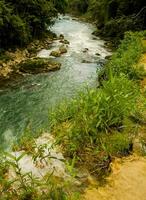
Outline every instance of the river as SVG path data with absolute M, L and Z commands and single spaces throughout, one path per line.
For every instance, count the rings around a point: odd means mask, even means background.
M 100 64 L 109 53 L 105 47 L 104 42 L 100 39 L 92 35 L 92 32 L 96 29 L 93 25 L 74 19 L 69 16 L 60 16 L 55 23 L 51 29 L 58 35 L 63 34 L 70 43 L 68 46 L 68 52 L 59 58 L 55 58 L 62 64 L 61 70 L 54 72 L 35 75 L 30 75 L 24 78 L 25 79 L 15 86 L 15 88 L 10 88 L 0 92 L 0 147 L 10 147 L 14 140 L 20 137 L 26 128 L 27 127 L 33 131 L 34 135 L 36 130 L 40 130 L 49 127 L 49 110 L 65 98 L 69 98 L 76 94 L 78 91 L 83 89 L 84 85 L 88 85 L 94 87 L 97 83 L 97 70 L 100 66 Z M 38 52 L 38 57 L 48 57 L 51 51 L 58 48 L 61 44 L 56 40 L 52 46 L 50 50 L 44 49 Z

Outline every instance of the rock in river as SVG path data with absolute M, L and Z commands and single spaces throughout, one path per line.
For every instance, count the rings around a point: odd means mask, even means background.
M 64 39 L 64 35 L 62 34 L 60 34 L 59 39 Z
M 50 54 L 50 56 L 56 57 L 60 57 L 61 55 L 60 51 L 52 51 Z
M 24 61 L 21 62 L 18 66 L 20 72 L 33 74 L 45 72 L 54 71 L 59 70 L 61 66 L 61 64 L 57 62 L 54 62 L 53 60 L 46 58 L 36 58 L 32 59 L 28 59 Z

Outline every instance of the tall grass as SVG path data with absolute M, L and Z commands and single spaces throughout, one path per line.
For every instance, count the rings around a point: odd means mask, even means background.
M 117 50 L 113 55 L 111 59 L 107 64 L 102 72 L 99 76 L 102 76 L 104 72 L 104 76 L 106 76 L 106 78 L 110 79 L 111 74 L 115 76 L 119 76 L 121 74 L 125 74 L 129 79 L 136 80 L 142 77 L 143 73 L 143 72 L 142 68 L 137 67 L 136 65 L 141 56 L 143 50 L 142 41 L 142 33 L 137 33 L 139 32 L 134 33 L 130 32 L 126 32 L 125 35 L 124 40 L 122 40 L 121 44 Z
M 82 93 L 77 97 L 68 103 L 61 104 L 58 108 L 52 115 L 52 132 L 55 134 L 62 145 L 66 153 L 72 156 L 80 152 L 85 150 L 87 146 L 106 150 L 107 154 L 110 154 L 110 152 L 121 152 L 121 149 L 127 149 L 131 143 L 131 139 L 126 136 L 128 140 L 125 140 L 125 124 L 123 124 L 138 112 L 138 102 L 140 98 L 140 92 L 137 84 L 135 81 L 140 78 L 142 74 L 140 69 L 136 65 L 141 55 L 143 50 L 142 43 L 142 33 L 137 33 L 127 32 L 124 39 L 121 44 L 117 50 L 113 55 L 111 59 L 106 65 L 104 69 L 104 74 L 107 79 L 102 81 L 102 85 L 97 89 L 89 89 L 84 93 Z M 113 149 L 107 150 L 110 148 L 103 148 L 112 137 L 112 133 L 116 131 L 117 137 L 114 133 L 114 139 L 110 140 L 113 142 Z M 116 148 L 116 144 L 121 144 Z M 108 134 L 108 138 L 104 136 Z
M 96 144 L 96 140 L 98 140 L 99 133 L 106 133 L 110 132 L 114 129 L 122 129 L 123 124 L 125 119 L 132 115 L 136 112 L 136 104 L 139 94 L 137 86 L 133 82 L 129 80 L 124 76 L 118 76 L 120 77 L 115 76 L 110 80 L 104 82 L 102 88 L 98 89 L 90 89 L 85 93 L 80 94 L 79 98 L 72 100 L 71 104 L 62 104 L 53 114 L 53 119 L 52 124 L 53 130 L 57 137 L 61 137 L 61 143 L 67 144 L 67 149 L 73 153 L 80 150 L 79 149 L 87 144 Z
M 22 172 L 19 161 L 24 157 L 26 153 L 22 153 L 19 157 L 16 157 L 10 153 L 4 152 L 0 155 L 0 200 L 54 200 L 75 200 L 79 199 L 79 195 L 77 196 L 78 193 L 76 193 L 71 189 L 73 184 L 69 181 L 65 181 L 65 180 L 58 177 L 55 177 L 52 172 L 49 173 L 45 175 L 45 177 L 40 178 L 32 176 L 32 172 L 28 172 L 26 173 Z

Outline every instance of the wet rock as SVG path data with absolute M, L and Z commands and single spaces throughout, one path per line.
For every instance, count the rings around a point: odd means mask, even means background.
M 95 36 L 91 38 L 94 40 L 97 40 L 97 37 Z
M 105 65 L 106 61 L 105 59 L 100 59 L 98 62 L 98 63 L 101 67 Z
M 92 63 L 92 61 L 88 60 L 82 60 L 82 63 Z
M 57 62 L 52 61 L 51 59 L 45 58 L 37 58 L 33 59 L 28 59 L 24 61 L 21 62 L 18 66 L 20 72 L 33 74 L 45 72 L 54 71 L 59 70 L 61 66 L 61 64 Z
M 66 44 L 70 44 L 70 42 L 69 41 L 65 39 L 61 39 L 60 42 L 61 43 Z
M 83 51 L 83 53 L 85 53 L 89 51 L 88 47 L 87 49 L 86 47 Z
M 97 53 L 94 55 L 99 56 L 100 56 L 100 53 Z
M 59 39 L 64 39 L 64 35 L 62 34 L 60 34 Z
M 112 56 L 113 55 L 109 55 L 105 57 L 106 60 L 110 60 Z
M 99 31 L 98 30 L 94 30 L 96 31 L 92 32 L 92 35 L 97 36 L 99 36 Z
M 61 55 L 60 51 L 52 51 L 50 54 L 50 56 L 56 57 L 60 57 Z
M 63 45 L 61 46 L 60 46 L 59 50 L 61 54 L 67 53 L 67 48 Z

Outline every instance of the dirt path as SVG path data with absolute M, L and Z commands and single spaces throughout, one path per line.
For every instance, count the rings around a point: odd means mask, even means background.
M 145 158 L 132 155 L 130 157 L 119 160 L 117 159 L 112 165 L 113 172 L 112 173 L 108 178 L 108 182 L 105 187 L 99 187 L 98 189 L 94 188 L 88 188 L 83 196 L 83 200 L 146 200 L 146 160 Z

